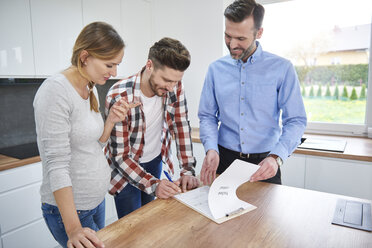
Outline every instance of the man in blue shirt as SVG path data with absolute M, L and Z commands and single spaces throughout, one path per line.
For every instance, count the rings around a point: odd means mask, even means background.
M 263 51 L 261 46 L 257 39 L 261 38 L 263 31 L 262 24 L 264 13 L 264 7 L 253 0 L 237 0 L 227 7 L 224 13 L 225 17 L 225 41 L 231 55 L 220 58 L 209 66 L 201 96 L 198 115 L 200 120 L 200 137 L 205 149 L 206 154 L 201 171 L 201 179 L 204 184 L 209 184 L 215 179 L 216 173 L 220 174 L 236 159 L 241 159 L 261 166 L 251 177 L 250 182 L 262 180 L 273 183 L 281 184 L 280 166 L 290 155 L 298 145 L 305 129 L 307 120 L 297 75 L 293 66 L 290 61 L 270 53 Z

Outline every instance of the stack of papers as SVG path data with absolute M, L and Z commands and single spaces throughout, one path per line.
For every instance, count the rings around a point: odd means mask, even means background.
M 219 224 L 231 219 L 239 216 L 256 208 L 256 207 L 246 202 L 239 199 L 236 194 L 236 191 L 239 186 L 249 180 L 251 176 L 260 166 L 240 160 L 235 160 L 224 173 L 217 177 L 210 187 L 208 186 L 204 186 L 175 196 L 176 199 L 208 218 Z

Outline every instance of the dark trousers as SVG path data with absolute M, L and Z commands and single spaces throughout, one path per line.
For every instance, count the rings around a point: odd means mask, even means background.
M 154 196 L 148 194 L 142 191 L 130 184 L 127 184 L 121 192 L 114 197 L 117 213 L 119 219 L 124 216 L 128 214 L 150 202 L 154 200 Z M 148 172 L 157 178 L 160 178 L 162 167 L 162 159 L 161 154 L 149 162 L 139 164 Z
M 254 154 L 252 155 L 248 158 L 243 158 L 239 156 L 239 153 L 230 150 L 218 145 L 219 149 L 220 160 L 219 165 L 217 169 L 217 174 L 221 174 L 222 173 L 226 170 L 235 159 L 238 159 L 258 165 L 269 153 L 270 152 L 259 154 Z M 264 180 L 261 181 L 263 182 L 267 182 L 277 184 L 281 184 L 281 172 L 279 167 L 278 170 L 275 176 L 271 178 Z

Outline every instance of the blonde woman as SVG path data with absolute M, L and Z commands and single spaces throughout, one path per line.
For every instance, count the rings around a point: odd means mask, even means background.
M 110 170 L 102 150 L 115 123 L 124 120 L 128 110 L 131 106 L 121 99 L 113 106 L 104 122 L 99 111 L 97 91 L 94 84 L 104 85 L 109 78 L 117 75 L 117 67 L 122 60 L 124 53 L 124 43 L 122 39 L 112 26 L 101 22 L 96 22 L 88 25 L 81 31 L 75 43 L 71 60 L 71 66 L 63 71 L 45 80 L 39 89 L 34 100 L 34 106 L 38 146 L 43 166 L 43 181 L 40 190 L 43 216 L 48 227 L 57 242 L 64 247 L 104 247 L 103 243 L 97 237 L 94 232 L 104 227 L 105 215 L 105 204 L 104 199 L 110 183 Z

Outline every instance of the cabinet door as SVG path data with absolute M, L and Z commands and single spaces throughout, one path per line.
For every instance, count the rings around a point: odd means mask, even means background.
M 200 173 L 205 155 L 204 148 L 202 144 L 201 143 L 193 142 L 193 152 L 197 162 L 195 169 L 195 173 L 197 177 Z M 177 156 L 177 149 L 175 140 L 172 140 L 171 148 L 172 156 L 172 160 L 174 164 L 174 179 L 176 180 L 180 177 L 180 173 L 179 162 Z M 161 179 L 166 179 L 164 173 L 161 173 Z
M 27 185 L 35 183 L 42 181 L 42 166 L 41 162 L 31 164 L 3 171 L 0 172 L 0 193 L 1 193 Z
M 119 0 L 101 1 L 103 0 L 83 0 L 83 6 L 82 4 L 83 14 L 83 24 L 84 26 L 92 22 L 99 21 L 106 22 L 114 27 L 120 34 L 121 32 L 121 15 L 120 11 L 121 5 L 121 1 Z
M 71 0 L 51 0 L 47 1 L 41 0 L 31 0 L 31 13 L 33 36 L 35 58 L 36 76 L 49 76 L 61 71 L 69 66 L 74 43 L 83 26 L 82 23 L 82 10 L 81 1 Z
M 197 162 L 195 170 L 196 175 L 199 175 L 201 170 L 204 159 L 206 154 L 204 149 L 203 144 L 194 142 L 193 145 L 193 149 L 194 155 L 196 159 Z
M 295 154 L 292 154 L 284 163 L 281 167 L 281 171 L 282 183 L 284 185 L 302 188 L 306 187 L 305 186 L 305 175 L 306 157 L 304 156 L 299 155 Z
M 320 158 L 309 156 L 308 155 L 306 163 L 306 188 L 331 193 L 333 193 L 361 198 L 372 199 L 372 163 L 352 160 L 340 159 Z
M 29 185 L 4 193 L 0 195 L 0 210 L 1 229 L 2 235 L 15 229 L 42 218 L 41 206 L 39 190 L 40 188 L 41 182 Z
M 0 77 L 19 76 L 31 76 L 35 74 L 33 58 L 32 38 L 29 0 L 19 0 L 5 1 L 0 1 L 0 28 L 1 32 L 0 47 Z
M 92 22 L 98 21 L 102 21 L 112 25 L 122 38 L 125 42 L 122 30 L 121 17 L 121 0 L 112 0 L 108 1 L 96 0 L 83 0 L 83 7 L 82 5 L 83 13 L 83 24 L 84 26 Z M 118 66 L 118 70 L 116 78 L 121 78 L 124 76 L 122 63 Z M 136 23 L 134 26 L 138 25 Z M 130 24 L 133 25 L 133 22 Z M 138 2 L 140 1 L 135 1 Z
M 33 247 L 42 248 L 47 248 L 60 247 L 54 239 L 52 235 L 49 231 L 43 219 L 37 221 L 2 236 L 3 248 Z
M 105 226 L 106 226 L 112 223 L 118 219 L 117 216 L 116 208 L 113 195 L 107 194 L 105 198 Z

